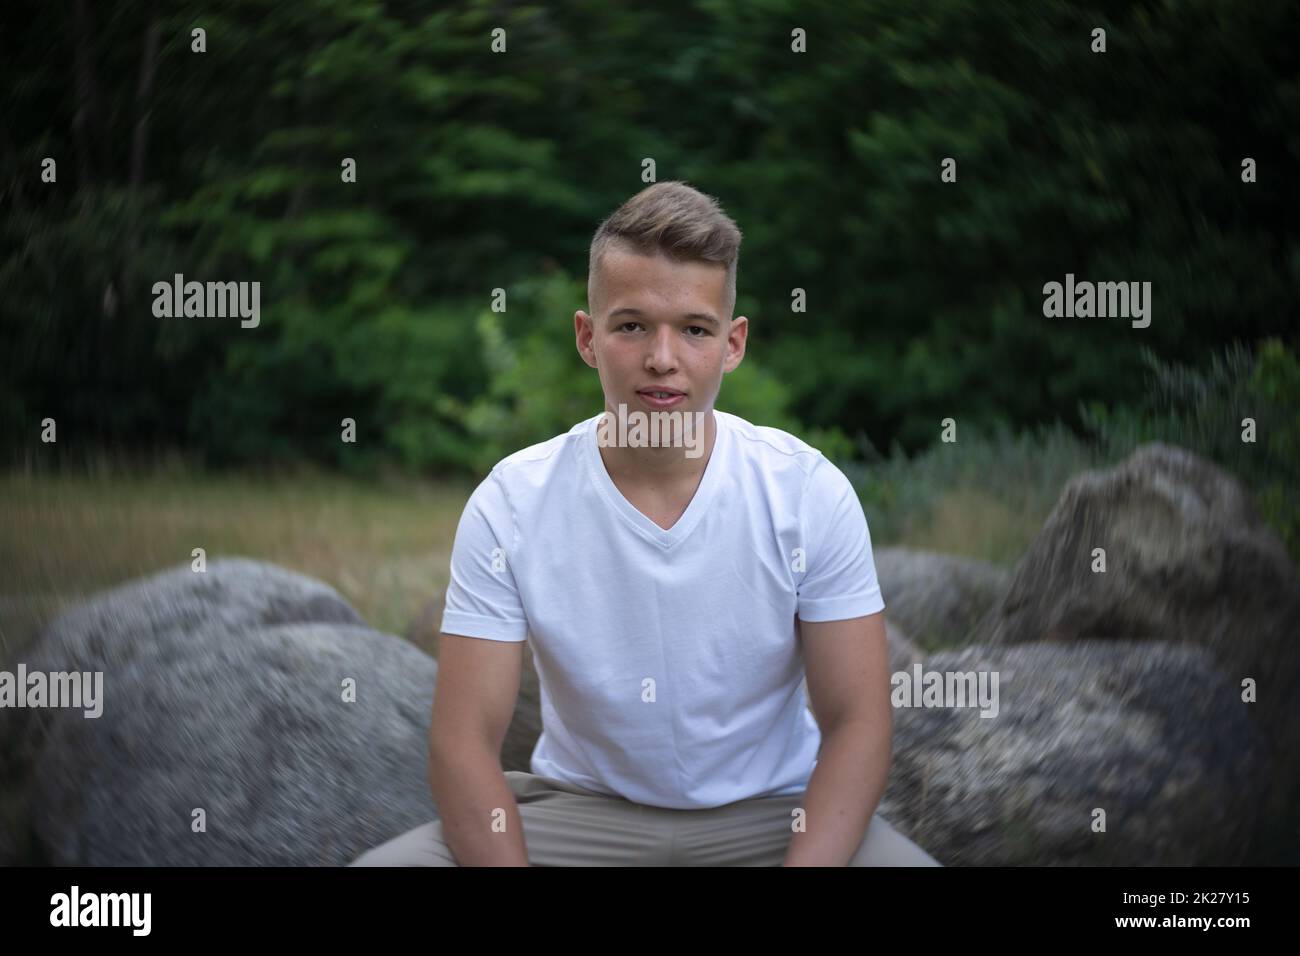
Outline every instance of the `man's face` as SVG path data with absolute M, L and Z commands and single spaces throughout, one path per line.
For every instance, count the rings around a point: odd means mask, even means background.
M 575 312 L 577 347 L 586 364 L 598 370 L 608 411 L 616 414 L 620 402 L 631 412 L 661 410 L 707 412 L 713 408 L 724 374 L 737 368 L 744 355 L 748 319 L 740 315 L 729 321 L 725 310 L 725 266 L 702 262 L 675 262 L 659 254 L 648 256 L 614 248 L 607 251 L 598 267 L 589 304 L 594 314 Z M 666 409 L 637 392 L 655 387 L 686 393 L 684 398 Z

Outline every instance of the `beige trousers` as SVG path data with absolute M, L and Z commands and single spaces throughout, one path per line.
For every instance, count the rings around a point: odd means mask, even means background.
M 801 805 L 803 795 L 757 798 L 708 809 L 680 810 L 646 806 L 531 773 L 512 771 L 505 773 L 520 811 L 530 863 L 535 866 L 779 866 L 792 836 L 792 810 Z M 362 854 L 351 866 L 458 866 L 442 836 L 441 824 L 435 819 Z M 876 814 L 848 866 L 940 866 L 936 861 Z

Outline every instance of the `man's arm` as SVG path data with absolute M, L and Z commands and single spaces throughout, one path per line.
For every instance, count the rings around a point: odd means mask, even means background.
M 810 704 L 822 734 L 822 749 L 804 797 L 806 830 L 792 835 L 783 866 L 845 866 L 857 851 L 886 786 L 892 755 L 892 717 L 888 655 L 883 611 L 868 616 L 825 622 L 799 621 Z
M 524 642 L 483 639 L 442 633 L 439 640 L 438 671 L 429 741 L 429 780 L 447 844 L 461 866 L 529 866 L 524 834 L 517 804 L 500 765 L 500 751 L 515 708 L 521 679 Z

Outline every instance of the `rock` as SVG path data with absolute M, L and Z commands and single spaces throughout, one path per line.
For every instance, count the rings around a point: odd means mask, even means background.
M 316 580 L 269 563 L 238 558 L 209 561 L 206 572 L 194 572 L 188 564 L 110 590 L 63 613 L 46 627 L 35 646 L 47 645 L 74 656 L 91 670 L 122 663 L 161 635 L 188 628 L 220 622 L 232 627 L 253 624 L 264 627 L 283 623 L 312 622 L 365 625 L 359 614 L 332 588 Z
M 874 553 L 876 569 L 889 617 L 926 647 L 934 648 L 968 643 L 973 629 L 1005 591 L 1010 579 L 1009 572 L 994 565 L 974 559 L 900 548 L 881 548 Z
M 53 708 L 0 710 L 0 777 L 21 796 L 21 844 L 10 843 L 2 862 L 71 865 L 337 865 L 436 816 L 428 786 L 426 750 L 437 663 L 404 640 L 370 630 L 331 587 L 271 565 L 242 560 L 215 560 L 202 575 L 184 566 L 102 594 L 53 621 L 23 659 L 29 671 L 103 671 L 103 716 Z M 1232 678 L 1218 673 L 1211 651 L 1166 641 L 1078 640 L 1073 643 L 1003 644 L 940 654 L 926 661 L 926 670 L 998 670 L 1000 716 L 981 719 L 976 711 L 895 709 L 894 769 L 881 813 L 944 863 L 1098 863 L 1229 864 L 1241 861 L 1248 835 L 1261 817 L 1256 779 L 1268 753 Z M 524 679 L 502 755 L 503 769 L 526 769 L 541 726 L 536 673 L 526 646 Z M 921 655 L 891 620 L 888 629 L 891 670 L 908 670 Z M 1093 807 L 1107 810 L 1107 833 L 1091 831 Z M 205 832 L 193 832 L 195 809 L 204 810 Z M 356 700 L 343 699 L 346 679 L 355 680 Z
M 28 670 L 103 671 L 103 716 L 88 720 L 80 709 L 11 710 L 7 779 L 21 781 L 35 862 L 63 865 L 338 865 L 436 815 L 427 783 L 427 739 L 437 664 L 401 639 L 369 630 L 335 591 L 310 579 L 258 561 L 217 560 L 201 575 L 185 566 L 109 592 L 61 616 L 42 633 L 26 662 Z M 206 813 L 206 832 L 191 831 L 196 807 Z M 344 701 L 344 679 L 355 680 L 355 702 Z
M 362 627 L 362 618 L 335 590 L 318 581 L 265 562 L 236 558 L 212 560 L 204 572 L 196 572 L 187 564 L 108 590 L 64 612 L 47 625 L 26 653 L 28 671 L 73 669 L 88 671 L 110 672 L 128 663 L 137 653 L 150 653 L 159 639 L 180 631 L 221 623 L 232 628 L 300 622 L 331 622 Z M 0 712 L 0 728 L 12 734 L 26 733 L 21 725 L 40 712 L 20 709 Z
M 1257 682 L 1258 702 L 1250 706 L 1274 743 L 1278 807 L 1290 801 L 1284 794 L 1300 785 L 1300 722 L 1292 718 L 1294 695 L 1300 688 L 1300 579 L 1282 544 L 1262 522 L 1241 485 L 1218 467 L 1182 449 L 1158 444 L 1143 446 L 1115 469 L 1084 473 L 1070 482 L 1016 571 L 1007 593 L 980 625 L 980 643 L 1011 644 L 1043 640 L 1128 639 L 1196 644 L 1211 651 L 1240 696 L 1245 677 Z M 1105 549 L 1105 572 L 1093 572 L 1096 548 Z
M 1214 657 L 1201 648 L 1154 642 L 1086 641 L 1068 645 L 1043 643 L 942 652 L 927 659 L 923 671 L 998 673 L 998 715 L 981 718 L 979 707 L 939 709 L 894 707 L 894 761 L 879 813 L 945 865 L 1229 865 L 1241 863 L 1262 813 L 1262 792 L 1255 786 L 1268 754 L 1262 735 L 1231 681 L 1216 670 Z M 1106 832 L 1093 832 L 1094 808 L 1104 809 Z

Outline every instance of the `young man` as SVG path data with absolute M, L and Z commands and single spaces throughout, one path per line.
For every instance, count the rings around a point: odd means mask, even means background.
M 590 249 L 588 312 L 575 313 L 576 349 L 601 378 L 607 411 L 500 461 L 470 497 L 457 530 L 443 620 L 429 750 L 430 781 L 440 818 L 364 854 L 356 865 L 938 865 L 875 813 L 891 762 L 892 715 L 883 610 L 865 517 L 850 482 L 819 452 L 788 433 L 713 410 L 723 377 L 743 360 L 749 322 L 733 315 L 741 232 L 712 199 L 681 183 L 664 181 L 638 193 L 598 228 Z M 531 773 L 501 772 L 500 750 L 517 701 L 525 640 L 530 640 L 540 683 L 543 730 L 531 757 Z M 658 414 L 675 415 L 676 430 L 650 433 L 629 426 Z M 805 672 L 812 713 L 800 688 Z

